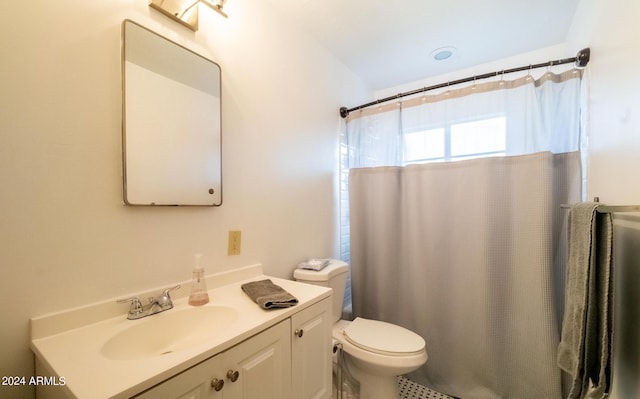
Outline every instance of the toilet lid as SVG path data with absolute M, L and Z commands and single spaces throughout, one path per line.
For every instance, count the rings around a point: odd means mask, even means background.
M 410 355 L 422 352 L 425 348 L 425 342 L 423 338 L 417 334 L 400 326 L 380 321 L 361 318 L 358 317 L 342 331 L 347 341 L 356 346 L 368 351 L 381 354 L 392 355 Z

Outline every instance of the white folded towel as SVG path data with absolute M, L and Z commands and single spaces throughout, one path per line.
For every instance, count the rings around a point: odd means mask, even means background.
M 298 268 L 301 269 L 320 271 L 331 263 L 331 259 L 323 258 L 311 258 L 298 264 Z

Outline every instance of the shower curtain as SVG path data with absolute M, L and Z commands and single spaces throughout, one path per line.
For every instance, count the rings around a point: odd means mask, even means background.
M 414 380 L 444 393 L 467 399 L 560 399 L 562 395 L 562 375 L 556 364 L 556 354 L 562 317 L 565 260 L 563 235 L 565 219 L 560 204 L 578 202 L 581 197 L 581 162 L 579 150 L 579 112 L 565 115 L 556 105 L 540 107 L 538 99 L 535 106 L 528 105 L 527 115 L 545 115 L 535 121 L 530 119 L 522 123 L 544 131 L 545 149 L 529 152 L 521 148 L 531 145 L 531 139 L 507 140 L 511 155 L 446 163 L 432 163 L 404 166 L 374 166 L 373 158 L 350 146 L 349 199 L 353 315 L 387 321 L 412 329 L 424 338 L 429 358 L 427 364 L 409 376 Z M 434 116 L 429 110 L 410 110 L 396 106 L 390 112 L 401 120 L 397 125 L 407 129 L 418 114 Z M 357 123 L 371 134 L 372 119 L 362 118 Z M 401 147 L 402 135 L 392 130 L 389 140 Z M 551 122 L 543 108 L 548 108 L 560 117 Z M 562 126 L 563 137 L 543 126 Z M 548 143 L 568 143 L 563 152 Z M 568 108 L 579 109 L 573 102 Z

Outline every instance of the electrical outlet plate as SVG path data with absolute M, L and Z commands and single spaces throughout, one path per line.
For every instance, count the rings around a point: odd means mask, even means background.
M 239 255 L 241 251 L 241 231 L 229 231 L 228 238 L 228 255 L 230 256 L 235 255 Z

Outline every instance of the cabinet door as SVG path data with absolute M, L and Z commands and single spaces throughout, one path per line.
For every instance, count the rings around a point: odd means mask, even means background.
M 292 379 L 293 399 L 325 399 L 331 397 L 331 374 L 332 370 L 331 357 L 332 340 L 331 335 L 332 324 L 331 309 L 331 298 L 327 298 L 312 306 L 292 316 Z
M 287 319 L 242 343 L 226 352 L 225 364 L 229 367 L 225 374 L 226 378 L 224 390 L 224 399 L 291 399 L 291 357 L 290 320 Z
M 222 365 L 224 353 L 213 357 L 175 376 L 135 397 L 135 399 L 156 399 L 160 398 L 173 399 L 190 399 L 221 398 L 221 392 L 216 392 L 213 386 L 214 379 L 224 379 L 223 369 Z M 223 380 L 223 383 L 217 385 L 219 388 L 227 382 Z
M 228 350 L 205 361 L 173 377 L 135 397 L 135 399 L 283 399 L 291 399 L 291 359 L 290 320 L 287 319 Z

